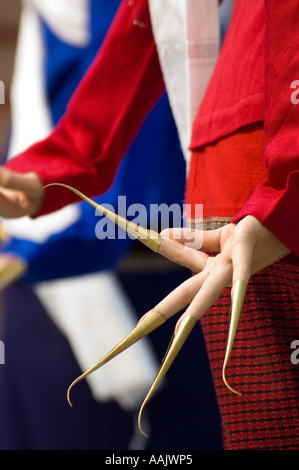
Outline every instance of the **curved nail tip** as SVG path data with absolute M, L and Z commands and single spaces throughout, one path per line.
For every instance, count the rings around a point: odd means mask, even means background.
M 68 389 L 67 392 L 67 400 L 70 407 L 73 407 L 73 405 L 70 398 L 70 393 L 73 386 L 73 384 L 71 384 Z
M 191 316 L 186 316 L 182 321 L 178 328 L 177 332 L 173 335 L 168 346 L 166 353 L 162 361 L 159 369 L 157 374 L 147 395 L 144 400 L 139 412 L 138 421 L 138 426 L 141 433 L 147 437 L 145 433 L 142 431 L 141 422 L 142 413 L 146 405 L 151 398 L 168 371 L 189 335 L 197 322 L 197 319 Z
M 148 394 L 144 400 L 140 408 L 138 416 L 138 428 L 141 434 L 146 438 L 150 437 L 149 436 L 149 434 L 148 434 L 143 430 L 141 422 L 142 420 L 142 415 L 145 408 L 150 399 L 150 392 L 149 390 Z
M 141 425 L 141 419 L 142 409 L 139 413 L 138 422 L 138 427 L 140 432 L 144 437 L 148 438 L 150 436 L 144 432 Z
M 72 389 L 78 382 L 82 380 L 81 376 L 80 378 L 79 376 L 77 379 L 72 382 L 67 391 L 67 400 L 70 406 L 73 407 L 73 405 L 70 398 L 70 393 Z
M 130 333 L 122 340 L 99 361 L 95 365 L 75 379 L 69 387 L 67 395 L 69 403 L 72 406 L 69 399 L 71 389 L 78 383 L 97 370 L 121 353 L 141 339 L 153 331 L 166 322 L 165 317 L 157 310 L 153 309 L 147 313 L 144 317 Z
M 225 372 L 226 366 L 229 361 L 231 355 L 240 317 L 247 288 L 248 283 L 242 280 L 239 280 L 235 282 L 231 292 L 232 302 L 230 314 L 230 321 L 228 337 L 223 369 L 223 380 L 228 389 L 241 397 L 241 393 L 232 388 L 227 382 L 225 376 Z
M 67 396 L 67 400 L 70 407 L 73 407 L 73 405 L 70 399 L 70 394 L 68 390 Z
M 239 391 L 235 390 L 232 386 L 231 387 L 227 381 L 225 374 L 225 370 L 224 369 L 222 375 L 223 381 L 224 383 L 229 390 L 233 393 L 239 396 L 243 396 L 242 395 Z

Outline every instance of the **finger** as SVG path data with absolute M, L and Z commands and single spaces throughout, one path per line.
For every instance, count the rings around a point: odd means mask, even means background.
M 97 370 L 105 364 L 131 346 L 142 338 L 147 335 L 160 326 L 170 317 L 186 306 L 186 302 L 195 295 L 200 284 L 199 276 L 195 276 L 186 281 L 174 292 L 170 293 L 168 297 L 161 302 L 155 307 L 144 315 L 139 321 L 136 327 L 110 351 L 92 367 L 74 380 L 68 389 L 67 398 L 70 405 L 71 405 L 70 396 L 71 389 L 79 382 L 87 377 L 88 375 Z M 184 300 L 180 297 L 184 294 Z
M 173 363 L 175 359 L 188 337 L 197 322 L 198 317 L 189 313 L 194 313 L 194 308 L 189 308 L 177 323 L 174 334 L 170 342 L 167 350 L 157 374 L 153 383 L 140 409 L 138 419 L 138 425 L 141 432 L 147 437 L 147 435 L 142 431 L 141 420 L 143 410 L 167 372 Z M 212 284 L 208 281 L 209 277 L 208 272 L 203 272 L 196 276 L 197 277 L 196 281 L 200 283 L 196 287 L 197 288 L 206 284 L 208 285 L 206 294 Z M 201 302 L 200 296 L 201 298 L 202 289 L 200 289 L 195 296 L 191 304 L 191 305 L 195 306 L 195 310 L 197 310 L 197 302 Z M 215 291 L 215 284 L 213 290 Z
M 174 240 L 177 242 L 187 246 L 196 250 L 200 250 L 214 252 L 220 252 L 221 248 L 221 228 L 213 230 L 201 230 L 189 228 L 174 228 L 163 230 L 161 233 L 162 238 L 166 238 Z
M 170 318 L 172 316 L 188 306 L 194 298 L 208 276 L 207 272 L 204 271 L 191 277 L 178 286 L 178 287 L 171 292 L 160 302 L 153 309 L 160 311 L 166 319 Z
M 34 173 L 19 174 L 0 166 L 0 190 L 1 194 L 0 207 L 0 212 L 3 217 L 10 218 L 20 217 L 24 215 L 33 216 L 37 214 L 42 203 L 43 195 L 42 183 L 38 176 Z
M 189 245 L 193 248 L 198 250 L 202 248 L 202 241 L 203 237 L 202 232 L 204 231 L 190 228 L 182 228 L 178 227 L 176 228 L 166 229 L 161 232 L 162 238 L 166 238 L 174 240 L 184 245 Z
M 165 239 L 163 238 L 160 244 L 159 249 L 159 254 L 163 256 L 180 265 L 190 269 L 195 272 L 199 272 L 204 269 L 205 266 L 209 257 L 206 253 L 197 250 L 192 248 L 188 247 L 181 243 L 171 239 Z
M 212 266 L 209 274 L 205 272 L 198 274 L 205 274 L 205 278 L 200 288 L 183 315 L 180 320 L 186 316 L 190 316 L 195 317 L 198 321 L 203 316 L 219 297 L 230 282 L 232 274 L 232 265 L 228 263 L 214 267 Z
M 0 212 L 2 217 L 7 218 L 17 218 L 22 216 L 27 213 L 26 200 L 25 196 L 21 193 L 13 192 L 6 190 L 0 189 Z
M 256 242 L 248 239 L 235 243 L 232 249 L 232 256 L 231 254 L 233 268 L 233 272 L 232 283 L 233 285 L 238 281 L 242 280 L 243 282 L 248 283 L 251 275 L 253 253 L 255 246 Z
M 41 190 L 42 184 L 37 175 L 33 173 L 17 173 L 8 169 L 4 167 L 0 167 L 0 186 L 12 190 L 23 192 L 30 194 L 35 191 L 38 186 Z
M 211 274 L 207 277 L 201 288 L 190 304 L 188 308 L 177 323 L 175 331 L 179 331 L 181 323 L 187 317 L 193 317 L 198 320 L 203 316 L 218 298 L 226 287 L 230 282 L 232 275 L 232 265 L 227 264 L 226 267 Z M 235 394 L 242 395 L 227 383 L 225 372 L 231 352 L 236 332 L 240 314 L 246 290 L 247 284 L 242 281 L 238 281 L 234 286 L 234 295 L 232 300 L 231 315 L 227 346 L 223 365 L 222 374 L 223 380 L 228 389 Z

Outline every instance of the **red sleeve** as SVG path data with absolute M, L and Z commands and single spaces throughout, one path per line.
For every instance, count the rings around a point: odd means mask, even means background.
M 264 161 L 267 171 L 267 179 L 257 187 L 251 197 L 236 216 L 233 221 L 236 222 L 246 215 L 251 215 L 255 217 L 291 250 L 298 257 L 299 255 L 299 115 L 299 105 L 293 104 L 291 97 L 294 91 L 291 87 L 292 82 L 299 78 L 298 74 L 299 54 L 299 8 L 297 0 L 290 0 L 283 2 L 276 0 L 265 0 L 266 16 L 265 43 L 265 138 Z
M 131 2 L 123 0 L 99 53 L 74 94 L 64 116 L 47 139 L 37 143 L 9 162 L 6 166 L 19 173 L 34 171 L 39 175 L 45 185 L 49 183 L 60 182 L 71 185 L 92 197 L 101 194 L 107 190 L 112 183 L 118 166 L 137 133 L 146 116 L 165 90 L 151 27 L 147 0 Z M 46 190 L 45 200 L 39 215 L 54 211 L 65 205 L 75 201 L 76 197 L 73 193 L 57 187 Z

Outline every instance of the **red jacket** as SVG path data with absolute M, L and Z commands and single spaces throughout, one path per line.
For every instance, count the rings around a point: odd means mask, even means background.
M 299 141 L 297 136 L 299 119 L 299 108 L 291 100 L 293 80 L 298 79 L 299 55 L 299 6 L 296 0 L 281 2 L 277 0 L 237 0 L 230 27 L 212 78 L 194 124 L 190 147 L 195 148 L 220 138 L 248 123 L 264 121 L 265 138 L 264 161 L 267 171 L 267 179 L 258 186 L 251 197 L 235 217 L 235 222 L 249 213 L 257 218 L 298 256 L 299 249 Z M 124 0 L 106 38 L 105 42 L 92 66 L 72 98 L 66 113 L 48 139 L 34 145 L 6 165 L 18 172 L 36 171 L 45 184 L 53 182 L 62 182 L 73 186 L 90 196 L 96 196 L 106 191 L 112 183 L 118 166 L 148 113 L 165 90 L 151 28 L 147 0 L 131 2 Z M 47 191 L 41 214 L 55 210 L 77 199 L 73 193 L 59 188 L 52 188 Z

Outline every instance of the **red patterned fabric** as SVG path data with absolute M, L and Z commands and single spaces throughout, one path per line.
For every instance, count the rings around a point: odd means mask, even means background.
M 222 381 L 222 368 L 225 352 L 229 321 L 230 289 L 225 290 L 224 294 L 203 318 L 201 322 L 205 338 L 223 423 L 223 434 L 225 450 L 245 449 L 254 450 L 292 450 L 299 449 L 299 364 L 291 364 L 291 343 L 299 338 L 299 268 L 281 263 L 276 264 L 251 278 L 247 292 L 233 350 L 226 374 L 229 384 L 242 393 L 241 397 L 230 392 Z
M 205 103 L 209 103 L 207 115 L 214 110 L 223 117 L 218 134 L 211 134 L 208 141 L 202 142 L 196 128 L 206 137 L 204 129 L 198 120 L 194 127 L 191 145 L 193 150 L 222 138 L 248 124 L 263 121 L 265 133 L 264 153 L 257 156 L 265 163 L 267 178 L 256 187 L 250 197 L 234 216 L 235 222 L 250 213 L 258 219 L 299 258 L 299 197 L 298 109 L 291 101 L 291 82 L 297 78 L 299 55 L 298 2 L 291 0 L 287 2 L 237 0 L 230 27 L 198 118 L 202 115 Z M 91 196 L 103 193 L 112 184 L 118 165 L 149 111 L 165 90 L 150 24 L 147 0 L 128 2 L 124 0 L 99 55 L 75 94 L 65 115 L 49 138 L 37 144 L 12 160 L 8 166 L 19 172 L 36 171 L 44 183 L 61 182 L 71 185 Z M 244 392 L 241 398 L 230 393 L 223 384 L 221 374 L 228 324 L 229 290 L 202 321 L 222 415 L 226 447 L 230 449 L 282 449 L 299 448 L 298 399 L 298 385 L 299 365 L 293 365 L 290 360 L 290 344 L 299 335 L 298 278 L 297 268 L 279 264 L 254 277 L 249 286 L 232 359 L 228 371 L 231 381 Z M 73 193 L 62 190 L 55 192 L 55 199 L 48 191 L 40 214 L 50 212 L 76 200 Z M 229 98 L 233 99 L 231 109 L 224 106 Z M 207 129 L 213 124 L 210 119 Z

